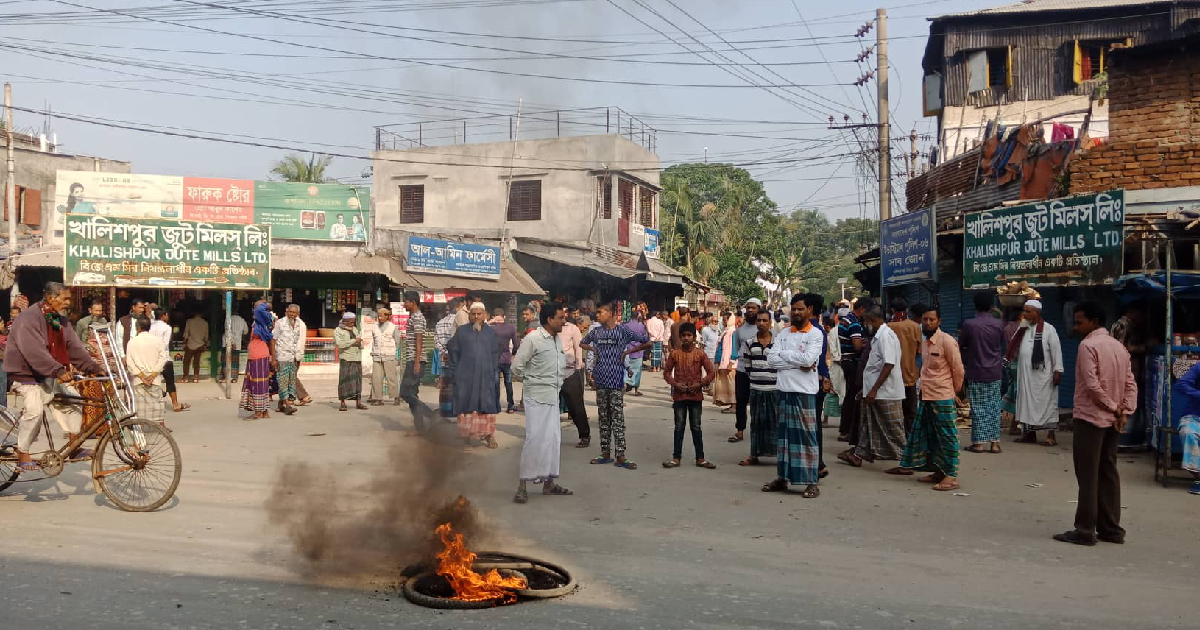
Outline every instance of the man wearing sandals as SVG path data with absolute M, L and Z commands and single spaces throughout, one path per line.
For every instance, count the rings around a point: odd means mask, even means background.
M 617 324 L 612 304 L 605 304 L 600 307 L 597 314 L 600 326 L 593 329 L 585 336 L 580 345 L 583 350 L 595 352 L 596 359 L 593 371 L 599 420 L 601 456 L 590 461 L 594 464 L 614 463 L 611 449 L 615 440 L 615 466 L 634 471 L 638 465 L 625 459 L 626 443 L 623 393 L 626 367 L 625 359 L 630 353 L 643 350 L 651 346 L 648 335 L 636 332 Z
M 98 375 L 103 370 L 91 357 L 65 315 L 69 310 L 71 298 L 69 289 L 60 282 L 48 282 L 44 288 L 44 300 L 21 312 L 13 321 L 2 368 L 13 380 L 15 393 L 22 401 L 22 412 L 18 422 L 18 470 L 23 473 L 37 471 L 39 466 L 32 460 L 30 451 L 40 431 L 43 412 L 50 415 L 72 439 L 81 428 L 83 415 L 78 405 L 52 402 L 55 394 L 80 395 L 69 384 L 77 370 Z M 92 451 L 81 447 L 68 456 L 70 462 L 90 458 Z
M 816 298 L 801 293 L 792 298 L 790 321 L 792 325 L 781 332 L 767 352 L 768 365 L 776 369 L 778 397 L 777 463 L 778 477 L 761 488 L 765 492 L 783 492 L 791 485 L 804 484 L 803 498 L 815 498 L 819 496 L 819 445 L 817 395 L 822 386 L 816 364 L 823 358 L 825 335 L 820 328 L 812 324 L 813 310 L 810 305 L 818 302 Z
M 559 391 L 563 384 L 567 358 L 558 335 L 566 321 L 565 313 L 560 304 L 546 303 L 539 315 L 542 326 L 529 334 L 523 339 L 512 363 L 512 372 L 522 380 L 526 422 L 526 436 L 522 451 L 519 472 L 519 485 L 513 501 L 522 505 L 528 501 L 527 482 L 543 483 L 542 494 L 555 496 L 572 495 L 571 491 L 556 484 L 560 469 L 561 429 L 559 418 Z
M 864 312 L 862 321 L 864 332 L 870 339 L 870 351 L 865 357 L 859 413 L 858 441 L 855 446 L 838 455 L 838 459 L 854 467 L 861 467 L 864 462 L 872 463 L 877 460 L 899 460 L 906 444 L 904 417 L 905 386 L 903 378 L 901 341 L 893 328 L 897 322 L 887 323 L 881 306 L 873 305 Z
M 957 480 L 959 458 L 959 446 L 955 397 L 962 389 L 965 375 L 959 347 L 953 337 L 940 330 L 940 309 L 931 306 L 922 316 L 922 329 L 925 339 L 922 344 L 922 360 L 918 414 L 904 450 L 899 469 L 892 469 L 886 472 L 903 475 L 905 471 L 914 470 L 931 473 L 918 481 L 935 484 L 933 488 L 939 491 L 957 490 L 960 486 Z
M 712 362 L 696 344 L 696 326 L 690 322 L 680 325 L 680 347 L 670 351 L 664 369 L 664 380 L 671 388 L 674 424 L 673 458 L 663 463 L 664 468 L 677 468 L 681 464 L 684 428 L 690 428 L 695 454 L 695 466 L 707 469 L 714 469 L 716 465 L 705 459 L 701 423 L 701 416 L 704 397 L 703 389 L 716 378 L 716 370 Z

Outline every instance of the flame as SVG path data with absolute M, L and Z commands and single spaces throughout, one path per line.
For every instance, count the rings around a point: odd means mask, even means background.
M 482 576 L 471 569 L 477 556 L 465 548 L 461 534 L 454 533 L 450 523 L 444 523 L 435 529 L 440 536 L 445 549 L 436 555 L 440 562 L 437 573 L 448 580 L 456 594 L 455 599 L 469 601 L 499 600 L 505 603 L 516 601 L 517 597 L 513 590 L 527 588 L 527 581 L 520 577 L 506 578 L 500 575 L 496 569 L 490 569 Z

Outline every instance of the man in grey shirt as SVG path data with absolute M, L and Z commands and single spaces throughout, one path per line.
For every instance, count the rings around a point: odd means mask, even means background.
M 747 411 L 750 393 L 750 383 L 747 371 L 749 346 L 757 340 L 757 327 L 756 323 L 757 316 L 762 307 L 761 301 L 756 298 L 751 298 L 746 302 L 743 322 L 735 332 L 733 341 L 738 358 L 736 366 L 735 384 L 736 412 L 735 434 L 727 440 L 732 443 L 743 441 L 748 418 Z

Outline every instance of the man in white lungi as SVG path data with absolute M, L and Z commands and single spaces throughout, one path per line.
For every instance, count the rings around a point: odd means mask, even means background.
M 1056 446 L 1055 430 L 1058 422 L 1059 385 L 1064 369 L 1060 339 L 1055 328 L 1044 320 L 1042 314 L 1043 306 L 1040 300 L 1028 300 L 1024 306 L 1023 319 L 1016 335 L 1010 343 L 1017 344 L 1017 376 L 1016 417 L 1023 426 L 1023 436 L 1015 441 L 1025 443 L 1037 443 L 1037 431 L 1042 430 L 1048 431 L 1047 439 L 1040 443 L 1045 446 Z
M 571 491 L 558 485 L 555 480 L 559 477 L 561 436 L 559 397 L 565 373 L 566 360 L 561 341 L 558 336 L 566 321 L 566 311 L 560 303 L 548 302 L 541 307 L 540 316 L 541 327 L 525 336 L 512 363 L 512 373 L 523 380 L 523 398 L 526 421 L 526 436 L 520 462 L 518 491 L 514 497 L 516 503 L 524 504 L 528 501 L 527 482 L 543 483 L 542 494 L 556 496 L 572 495 Z

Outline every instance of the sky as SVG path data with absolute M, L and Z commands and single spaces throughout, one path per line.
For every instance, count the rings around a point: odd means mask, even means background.
M 565 135 L 598 131 L 608 108 L 620 108 L 642 123 L 657 130 L 656 147 L 662 166 L 705 159 L 742 165 L 761 181 L 782 211 L 818 208 L 831 218 L 878 217 L 873 160 L 876 129 L 830 130 L 828 119 L 875 122 L 875 81 L 857 87 L 853 82 L 875 66 L 876 56 L 854 61 L 876 39 L 874 30 L 857 39 L 854 32 L 874 18 L 877 4 L 860 1 L 763 0 L 0 0 L 0 79 L 12 83 L 15 107 L 59 114 L 52 119 L 18 110 L 14 128 L 39 132 L 48 124 L 63 152 L 131 161 L 134 173 L 266 179 L 273 162 L 289 152 L 335 152 L 331 175 L 347 183 L 365 182 L 376 126 L 389 124 L 398 137 L 444 146 L 461 140 L 461 119 L 468 118 L 468 141 L 508 140 L 508 116 L 522 112 L 522 138 L 550 133 L 555 110 L 564 110 Z M 902 208 L 903 157 L 911 130 L 922 135 L 922 152 L 936 132 L 936 120 L 921 116 L 921 61 L 931 16 L 1005 4 L 970 0 L 900 0 L 888 9 L 889 62 L 895 208 Z

